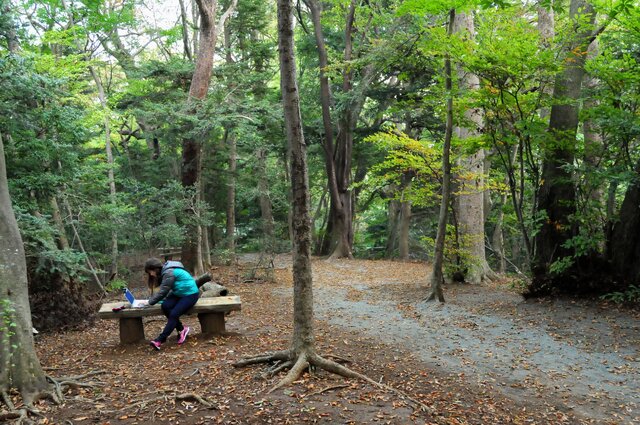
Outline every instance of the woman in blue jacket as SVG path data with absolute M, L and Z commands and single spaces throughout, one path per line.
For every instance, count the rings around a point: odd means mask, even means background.
M 178 331 L 178 344 L 184 343 L 190 331 L 189 327 L 182 324 L 179 318 L 195 305 L 199 297 L 199 291 L 196 282 L 189 272 L 185 269 L 182 263 L 177 261 L 168 261 L 164 264 L 158 258 L 149 258 L 145 263 L 144 269 L 151 279 L 157 279 L 161 282 L 158 291 L 147 301 L 150 306 L 162 301 L 161 307 L 164 314 L 167 318 L 167 323 L 160 335 L 149 343 L 155 350 L 160 350 L 161 344 L 165 342 L 174 329 Z

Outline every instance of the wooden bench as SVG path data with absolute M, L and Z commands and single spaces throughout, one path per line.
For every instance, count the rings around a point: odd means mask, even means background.
M 142 308 L 128 308 L 129 304 L 126 302 L 118 302 L 106 303 L 102 305 L 98 313 L 98 317 L 102 319 L 119 319 L 120 341 L 124 344 L 133 343 L 145 339 L 142 317 L 147 316 L 164 316 L 159 303 L 155 305 Z M 239 296 L 225 296 L 221 297 L 200 298 L 194 307 L 185 314 L 190 315 L 197 314 L 201 327 L 202 333 L 207 334 L 222 334 L 225 330 L 225 316 L 228 312 L 241 310 L 241 302 Z M 113 309 L 123 306 L 127 304 L 127 308 L 114 312 Z

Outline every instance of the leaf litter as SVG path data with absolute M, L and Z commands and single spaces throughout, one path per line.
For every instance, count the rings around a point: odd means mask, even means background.
M 524 302 L 504 285 L 446 285 L 447 304 L 423 304 L 428 270 L 425 264 L 384 261 L 329 261 L 317 259 L 313 261 L 316 345 L 319 351 L 432 407 L 447 424 L 616 424 L 640 423 L 638 408 L 638 318 L 635 312 L 622 311 L 595 303 L 552 300 Z M 184 322 L 196 330 L 183 346 L 177 346 L 174 335 L 157 354 L 144 343 L 127 346 L 119 345 L 117 321 L 100 320 L 83 330 L 37 336 L 36 345 L 42 365 L 53 375 L 80 375 L 95 370 L 107 371 L 93 379 L 94 387 L 69 390 L 61 407 L 40 401 L 38 423 L 142 424 L 152 422 L 171 424 L 298 424 L 302 423 L 381 424 L 431 424 L 437 419 L 411 405 L 411 401 L 364 383 L 313 370 L 285 389 L 267 395 L 267 391 L 280 377 L 264 379 L 264 367 L 234 369 L 231 364 L 240 359 L 261 352 L 287 348 L 292 330 L 291 276 L 289 256 L 276 258 L 275 282 L 255 280 L 243 283 L 242 272 L 230 267 L 216 267 L 214 278 L 242 298 L 243 310 L 227 316 L 227 334 L 214 337 L 201 336 L 196 317 L 187 317 Z M 149 338 L 159 333 L 165 321 L 145 318 L 145 333 Z M 240 266 L 250 267 L 251 257 L 245 256 Z

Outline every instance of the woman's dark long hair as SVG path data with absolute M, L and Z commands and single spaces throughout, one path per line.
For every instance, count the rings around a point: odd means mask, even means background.
M 144 269 L 147 274 L 148 278 L 147 284 L 152 294 L 155 288 L 159 287 L 161 282 L 162 261 L 157 258 L 153 257 L 146 260 L 144 265 Z M 148 272 L 153 270 L 156 271 L 155 276 L 153 276 Z

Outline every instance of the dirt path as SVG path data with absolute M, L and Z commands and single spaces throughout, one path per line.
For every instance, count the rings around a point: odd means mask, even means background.
M 361 261 L 314 261 L 314 292 L 316 317 L 349 330 L 378 338 L 388 344 L 397 345 L 414 353 L 421 360 L 444 373 L 463 374 L 468 382 L 495 390 L 514 400 L 540 402 L 585 419 L 605 423 L 640 423 L 640 326 L 637 315 L 592 303 L 559 300 L 554 302 L 526 302 L 516 293 L 490 287 L 474 287 L 466 285 L 451 285 L 446 288 L 447 304 L 420 302 L 427 289 L 423 287 L 428 271 L 423 264 Z M 287 258 L 282 258 L 280 266 L 286 266 Z

